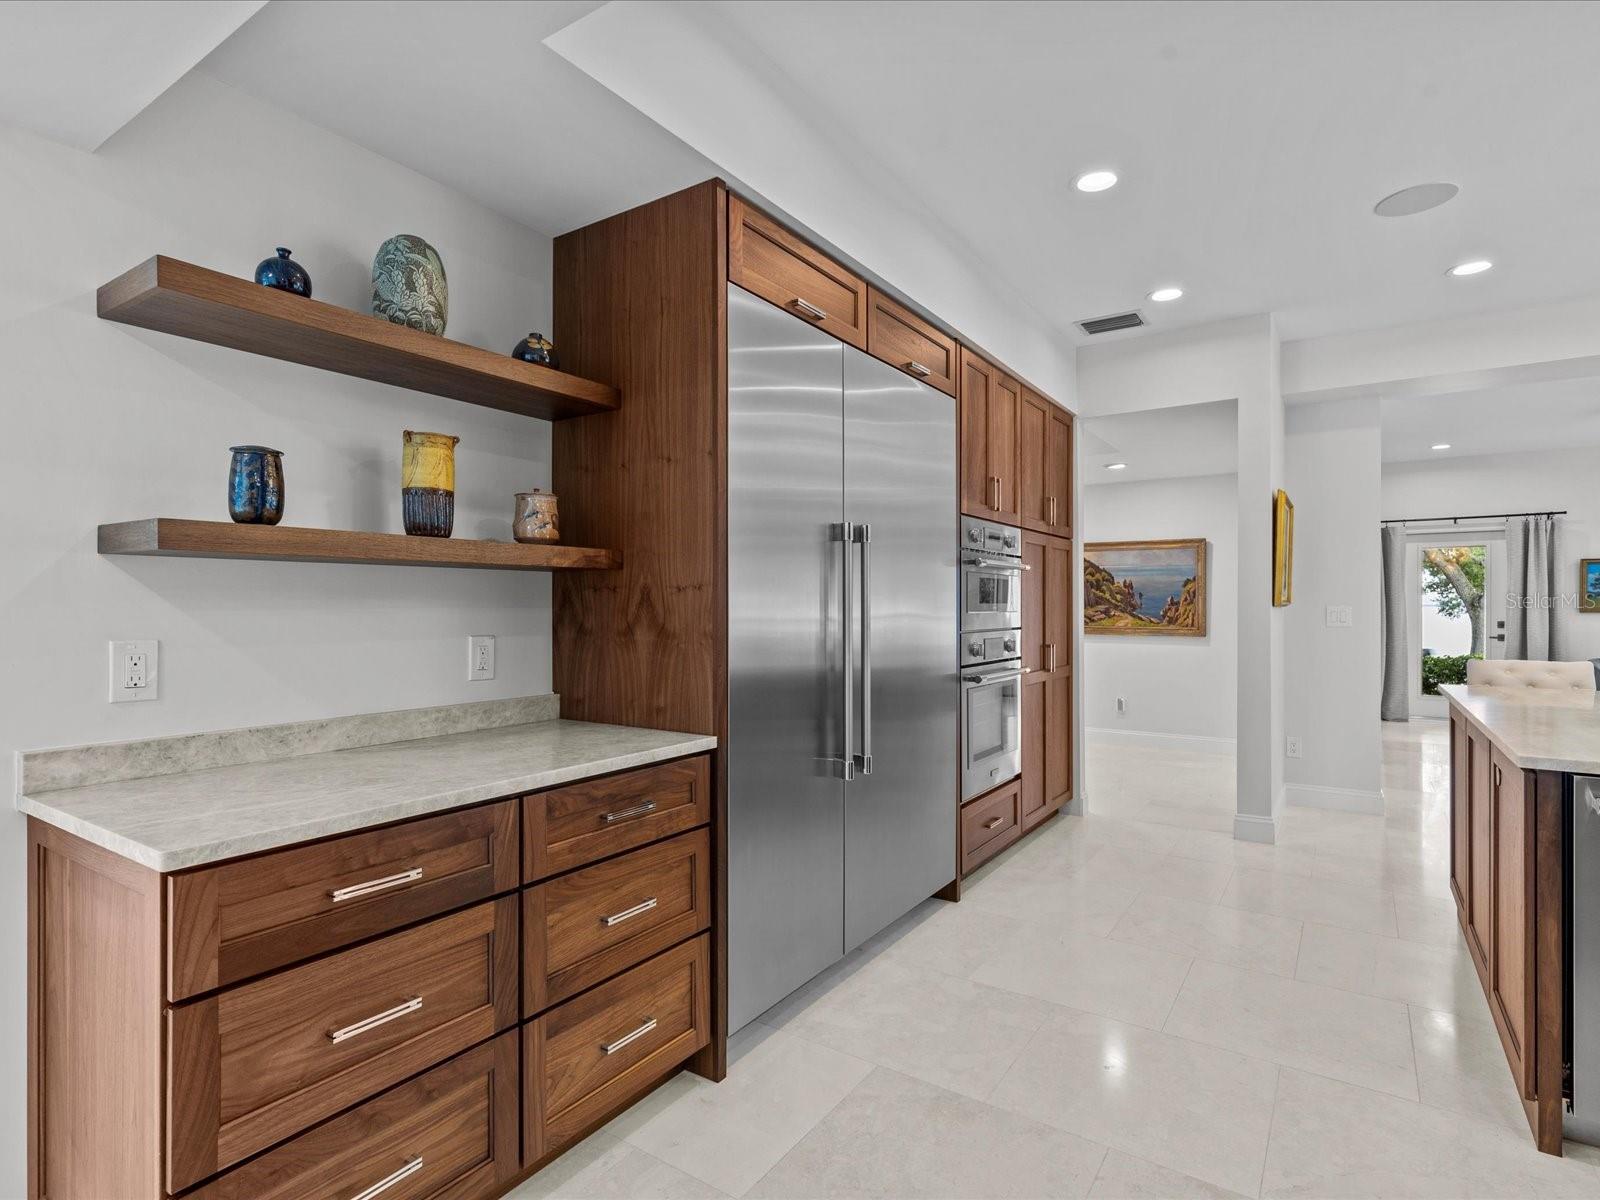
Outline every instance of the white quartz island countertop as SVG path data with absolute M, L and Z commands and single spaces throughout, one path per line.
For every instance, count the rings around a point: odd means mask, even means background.
M 155 870 L 168 872 L 622 770 L 716 748 L 714 737 L 558 719 L 171 774 L 17 796 L 18 810 Z
M 1570 689 L 1452 685 L 1439 688 L 1453 707 L 1484 732 L 1494 745 L 1523 769 L 1579 773 L 1600 773 L 1600 693 Z

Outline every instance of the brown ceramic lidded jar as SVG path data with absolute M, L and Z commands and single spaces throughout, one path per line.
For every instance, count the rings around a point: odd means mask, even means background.
M 514 539 L 520 543 L 553 543 L 559 541 L 559 533 L 556 495 L 535 489 L 530 492 L 516 493 L 513 529 Z

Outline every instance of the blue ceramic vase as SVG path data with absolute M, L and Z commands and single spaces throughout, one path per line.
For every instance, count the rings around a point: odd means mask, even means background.
M 243 445 L 231 447 L 232 459 L 229 477 L 229 511 L 233 522 L 276 525 L 282 517 L 284 502 L 284 484 L 281 451 L 261 446 Z
M 305 270 L 290 257 L 291 250 L 279 246 L 276 250 L 276 257 L 263 260 L 256 268 L 255 281 L 259 284 L 310 298 L 312 294 L 311 279 Z
M 511 355 L 526 362 L 542 365 L 555 369 L 559 366 L 558 357 L 553 343 L 538 332 L 531 332 L 527 337 L 518 342 Z

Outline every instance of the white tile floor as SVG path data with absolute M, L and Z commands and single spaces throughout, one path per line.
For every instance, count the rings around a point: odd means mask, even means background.
M 1600 1151 L 1569 1144 L 1565 1159 L 1535 1152 L 1480 988 L 1456 929 L 1448 888 L 1447 736 L 1442 722 L 1384 727 L 1385 816 L 1287 809 L 1275 847 L 1234 842 L 1232 757 L 1092 744 L 1088 762 L 1091 816 L 1058 820 L 972 877 L 959 906 L 930 901 L 735 1037 L 729 1079 L 719 1086 L 682 1074 L 513 1193 L 518 1199 L 644 1197 L 1600 1197 Z

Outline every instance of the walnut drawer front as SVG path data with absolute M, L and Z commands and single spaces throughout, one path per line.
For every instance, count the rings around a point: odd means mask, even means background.
M 524 880 L 530 882 L 705 824 L 710 818 L 710 776 L 708 756 L 700 755 L 524 796 Z
M 530 1016 L 704 929 L 710 925 L 710 840 L 703 828 L 542 883 L 524 893 L 523 928 L 524 964 L 524 1014 Z
M 237 1168 L 187 1196 L 184 1200 L 347 1200 L 360 1196 L 386 1200 L 477 1200 L 512 1179 L 520 1170 L 519 1094 L 520 1034 L 512 1030 Z
M 167 878 L 167 995 L 174 1002 L 514 889 L 519 881 L 516 801 L 510 800 L 420 819 Z
M 867 349 L 870 354 L 951 396 L 956 395 L 958 350 L 954 340 L 902 305 L 874 289 L 869 289 L 870 300 Z
M 524 1159 L 528 1162 L 570 1141 L 597 1119 L 709 1043 L 708 935 L 701 935 L 538 1017 L 524 1027 Z
M 168 1189 L 174 1193 L 513 1025 L 517 1017 L 518 900 L 508 896 L 170 1010 L 167 1015 Z
M 728 272 L 731 281 L 861 350 L 867 346 L 867 286 L 862 280 L 736 196 L 730 195 L 728 219 Z
M 1012 781 L 991 793 L 967 804 L 961 810 L 961 853 L 963 874 L 967 873 L 1017 840 L 1021 835 L 1021 787 L 1019 781 Z

